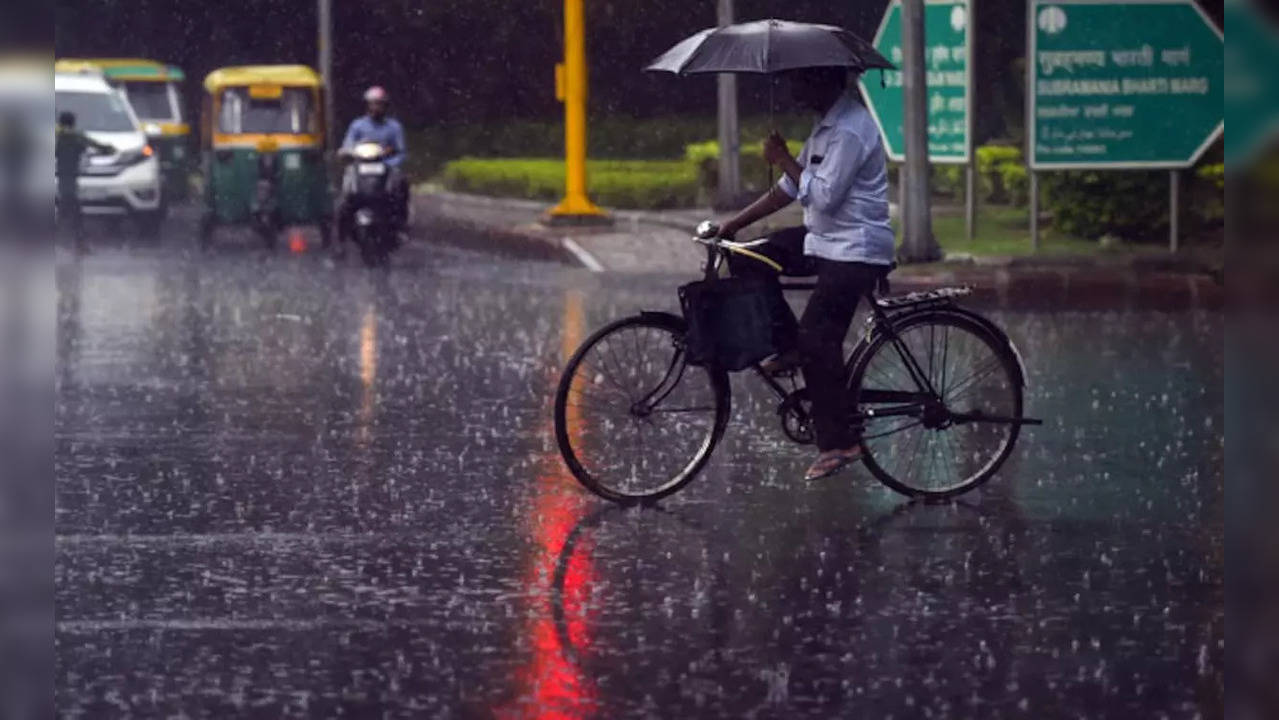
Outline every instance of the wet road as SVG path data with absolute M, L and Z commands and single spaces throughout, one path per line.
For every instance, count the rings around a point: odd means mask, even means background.
M 1010 462 L 985 489 L 947 507 L 906 504 L 860 469 L 820 484 L 801 481 L 809 451 L 785 443 L 771 405 L 752 378 L 734 378 L 734 420 L 707 473 L 656 509 L 619 511 L 579 489 L 561 465 L 550 431 L 550 396 L 565 356 L 594 326 L 642 307 L 674 309 L 676 278 L 608 278 L 558 266 L 508 261 L 454 249 L 413 250 L 385 274 L 230 242 L 208 256 L 186 253 L 173 237 L 160 246 L 104 246 L 82 260 L 60 253 L 56 433 L 56 702 L 67 717 L 177 716 L 601 717 L 1219 717 L 1223 682 L 1221 317 L 1207 314 L 993 314 L 1021 346 L 1029 371 L 1028 411 L 1048 421 L 1025 432 Z

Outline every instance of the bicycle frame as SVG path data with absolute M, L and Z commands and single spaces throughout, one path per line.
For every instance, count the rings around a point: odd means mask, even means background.
M 889 408 L 875 411 L 875 417 L 903 414 L 912 414 L 920 403 L 940 401 L 929 379 L 898 335 L 889 316 L 878 303 L 873 290 L 866 293 L 864 297 L 872 314 L 874 329 L 887 333 L 896 351 L 919 389 L 917 393 L 899 391 L 869 390 L 863 398 L 868 401 L 881 403 L 896 402 L 909 404 L 899 408 Z M 705 242 L 707 259 L 704 269 L 704 279 L 710 281 L 718 280 L 719 272 L 728 252 L 738 252 L 769 263 L 775 266 L 773 262 L 745 248 L 727 246 L 717 242 Z M 756 373 L 780 399 L 784 400 L 789 394 L 785 388 L 759 366 L 755 364 L 754 369 Z M 810 291 L 816 288 L 816 282 L 781 282 L 782 291 Z M 854 355 L 847 360 L 850 366 L 858 357 Z M 858 412 L 853 419 L 859 421 L 864 417 Z
M 851 420 L 860 426 L 865 419 L 895 416 L 921 416 L 924 412 L 944 407 L 940 396 L 930 379 L 899 335 L 890 313 L 878 300 L 873 289 L 864 294 L 871 316 L 871 331 L 885 334 L 917 388 L 916 392 L 859 388 L 859 401 L 864 404 L 888 405 L 865 411 L 854 410 Z M 767 263 L 780 271 L 780 267 L 772 260 L 741 245 L 730 245 L 712 237 L 702 236 L 699 231 L 698 241 L 706 245 L 707 259 L 704 269 L 704 279 L 711 281 L 719 280 L 719 272 L 728 252 L 736 252 Z M 953 414 L 951 422 L 992 422 L 1037 425 L 1043 421 L 1029 418 L 1004 418 L 979 414 Z M 784 386 L 757 364 L 752 369 L 783 403 L 791 395 Z M 816 287 L 816 282 L 784 281 L 780 283 L 782 291 L 813 291 Z M 860 343 L 845 363 L 845 368 L 854 366 L 868 346 Z M 947 295 L 934 298 L 938 307 L 954 307 Z M 1024 367 L 1020 367 L 1021 359 L 1013 348 L 1024 382 Z M 914 307 L 921 307 L 930 301 L 926 299 Z

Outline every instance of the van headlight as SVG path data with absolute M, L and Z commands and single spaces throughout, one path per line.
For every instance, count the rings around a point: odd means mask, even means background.
M 117 164 L 121 166 L 130 166 L 138 164 L 154 156 L 154 151 L 151 145 L 148 144 L 136 149 L 123 151 L 118 155 Z

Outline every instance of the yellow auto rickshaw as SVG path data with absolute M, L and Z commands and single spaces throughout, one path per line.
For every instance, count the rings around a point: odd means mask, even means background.
M 72 71 L 88 66 L 96 68 L 110 84 L 123 92 L 141 123 L 150 143 L 157 151 L 162 174 L 162 192 L 165 200 L 182 200 L 188 196 L 189 177 L 194 165 L 190 136 L 190 127 L 186 120 L 182 91 L 185 76 L 182 70 L 174 66 L 147 59 L 61 59 L 55 65 L 55 71 Z
M 206 209 L 201 222 L 201 243 L 207 246 L 217 225 L 251 225 L 269 247 L 273 245 L 285 225 L 316 224 L 324 244 L 329 244 L 332 206 L 325 156 L 325 125 L 322 81 L 312 69 L 298 65 L 222 67 L 205 78 L 201 130 Z

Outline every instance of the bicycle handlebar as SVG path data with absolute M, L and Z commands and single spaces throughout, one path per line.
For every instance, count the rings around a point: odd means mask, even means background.
M 754 241 L 740 243 L 719 237 L 720 226 L 708 220 L 698 224 L 693 241 L 707 246 L 710 251 L 729 252 L 734 252 L 766 264 L 780 273 L 784 270 L 778 262 L 750 248 L 767 243 L 767 238 L 761 238 Z

